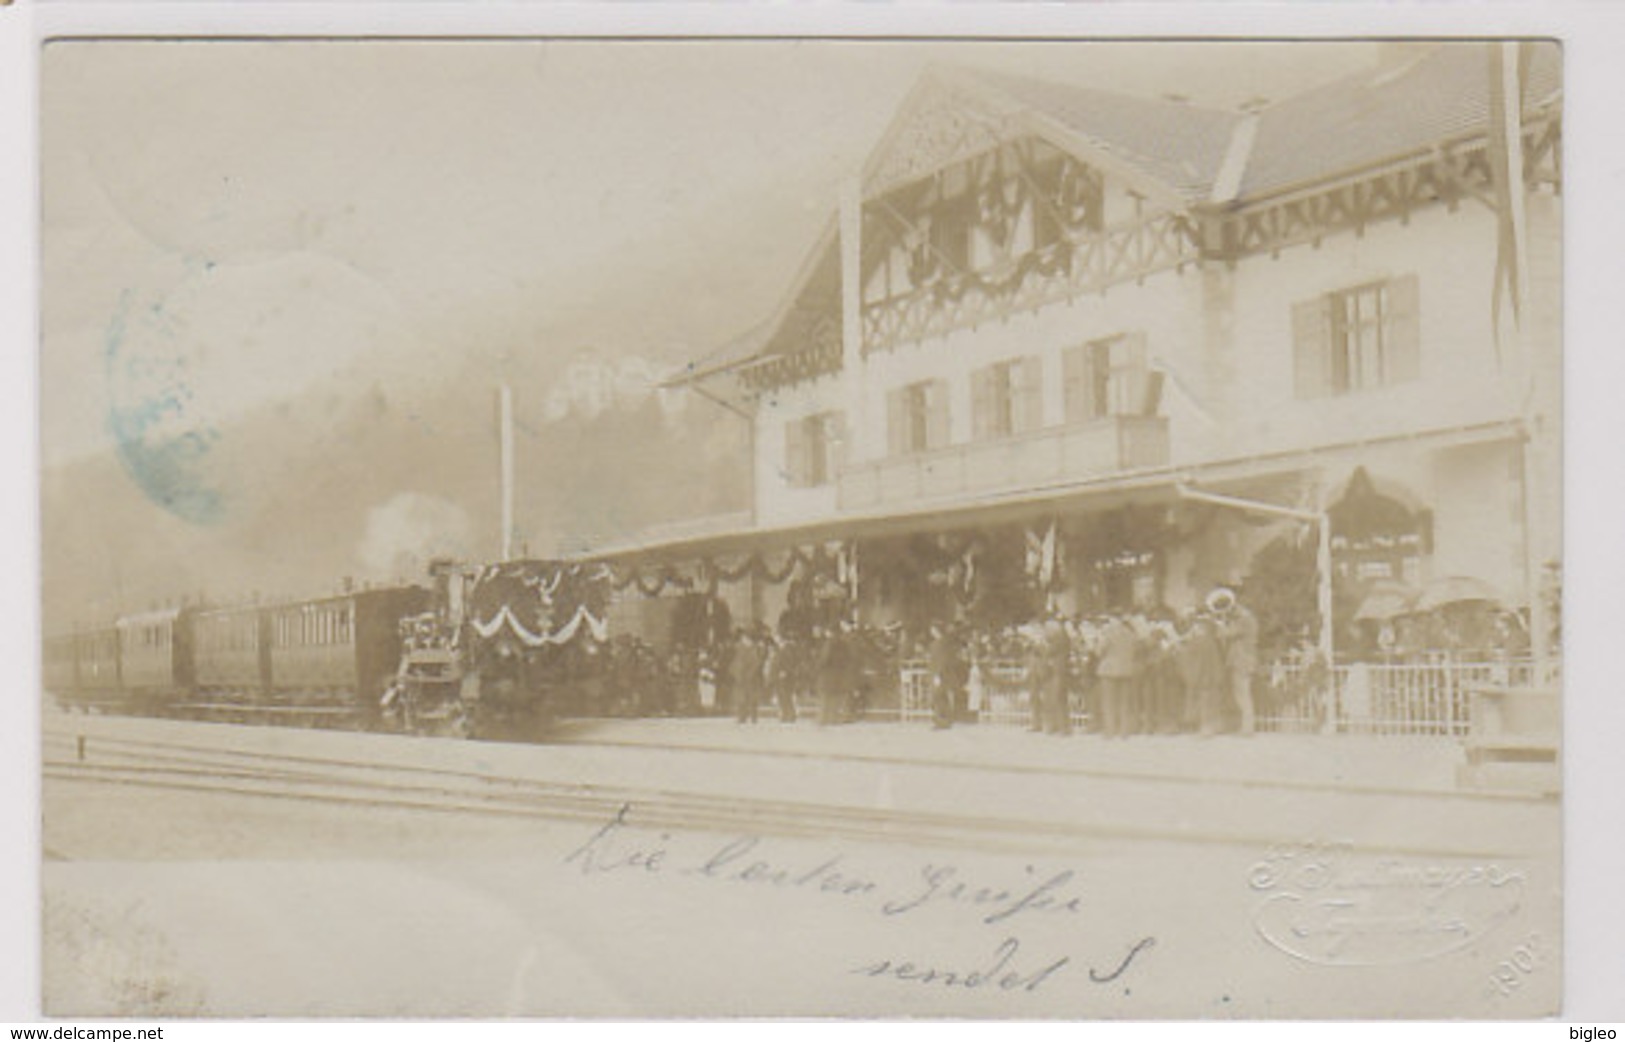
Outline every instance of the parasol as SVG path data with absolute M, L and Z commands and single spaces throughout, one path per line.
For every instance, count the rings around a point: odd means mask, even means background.
M 1461 603 L 1486 602 L 1498 606 L 1504 604 L 1501 596 L 1490 583 L 1472 577 L 1454 576 L 1433 580 L 1424 587 L 1414 606 L 1414 611 L 1423 612 Z
M 1358 621 L 1386 621 L 1412 612 L 1421 592 L 1410 585 L 1391 579 L 1378 579 L 1370 585 L 1354 617 Z

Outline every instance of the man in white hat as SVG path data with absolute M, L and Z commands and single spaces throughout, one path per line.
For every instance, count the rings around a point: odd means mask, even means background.
M 1240 735 L 1251 736 L 1255 731 L 1255 712 L 1252 691 L 1252 678 L 1257 661 L 1258 623 L 1255 616 L 1238 601 L 1232 588 L 1221 586 L 1212 591 L 1207 598 L 1207 606 L 1219 624 L 1231 696 L 1240 714 Z

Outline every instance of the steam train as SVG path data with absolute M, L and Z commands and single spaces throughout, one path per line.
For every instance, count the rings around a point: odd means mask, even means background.
M 474 568 L 438 560 L 430 568 L 430 584 L 358 590 L 294 602 L 172 608 L 123 616 L 108 626 L 45 638 L 43 653 L 43 687 L 64 710 L 171 716 L 211 720 L 508 737 L 543 729 L 551 716 L 549 675 L 553 661 L 577 641 L 603 642 L 609 587 L 601 568 L 545 561 L 517 561 Z

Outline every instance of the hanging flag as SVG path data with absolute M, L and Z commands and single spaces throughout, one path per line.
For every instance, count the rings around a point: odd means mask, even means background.
M 1521 326 L 1527 278 L 1525 254 L 1525 213 L 1522 134 L 1522 84 L 1526 56 L 1518 43 L 1496 43 L 1489 46 L 1489 121 L 1487 150 L 1497 222 L 1497 252 L 1492 297 L 1492 325 L 1498 362 L 1504 365 L 1502 315 L 1503 305 L 1509 305 L 1514 328 Z
M 1055 522 L 1052 520 L 1042 535 L 1031 529 L 1025 530 L 1026 544 L 1025 572 L 1042 588 L 1047 589 L 1055 579 L 1057 552 L 1057 534 Z
M 1051 524 L 1052 545 L 1051 558 L 1051 586 L 1057 586 L 1064 582 L 1066 573 L 1065 550 L 1065 542 L 1062 538 L 1055 523 Z

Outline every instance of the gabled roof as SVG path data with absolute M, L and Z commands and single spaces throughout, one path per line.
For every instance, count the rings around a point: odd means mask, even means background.
M 1053 83 L 979 69 L 938 67 L 929 70 L 902 105 L 863 168 L 865 195 L 870 199 L 1003 140 L 1035 133 L 1086 162 L 1123 176 L 1177 209 L 1211 203 L 1237 206 L 1345 176 L 1488 131 L 1493 50 L 1482 41 L 1441 42 L 1252 111 L 1242 112 Z M 673 378 L 679 383 L 796 349 L 783 334 L 798 302 L 839 292 L 839 259 L 833 220 L 772 320 Z M 1533 115 L 1561 100 L 1561 50 L 1554 42 L 1526 43 L 1523 112 Z
M 1343 78 L 1263 108 L 1257 134 L 1240 186 L 1240 199 L 1256 198 L 1426 150 L 1442 142 L 1483 133 L 1489 127 L 1491 52 L 1487 44 L 1444 43 L 1407 60 Z M 1531 112 L 1552 104 L 1561 94 L 1561 51 L 1556 43 L 1534 42 L 1528 49 L 1529 66 L 1524 88 L 1524 111 Z
M 1181 197 L 1194 201 L 1207 197 L 1218 174 L 1236 127 L 1245 117 L 1240 113 L 1165 100 L 1146 98 L 1029 79 L 1001 73 L 966 70 L 960 78 L 1010 100 L 1037 117 L 1048 120 L 1115 159 L 1168 186 Z

